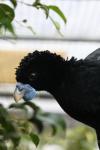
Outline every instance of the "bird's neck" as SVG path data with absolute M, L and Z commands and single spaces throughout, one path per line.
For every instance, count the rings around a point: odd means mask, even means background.
M 78 107 L 74 101 L 75 100 L 71 98 L 73 97 L 69 95 L 70 93 L 70 92 L 66 90 L 68 89 L 61 87 L 63 88 L 59 88 L 59 87 L 55 89 L 50 92 L 54 97 L 58 103 L 64 111 L 66 113 L 73 118 L 79 121 L 80 121 L 79 116 L 80 113 L 79 112 Z
M 63 75 L 61 79 L 62 79 L 58 86 L 53 85 L 51 89 L 48 89 L 48 93 L 49 91 L 54 97 L 60 105 L 65 111 L 66 112 L 71 116 L 72 116 L 72 117 L 80 115 L 78 113 L 78 106 L 75 105 L 75 100 L 72 94 L 73 94 L 73 90 L 74 90 L 72 85 L 73 85 L 75 81 L 76 84 L 76 79 L 77 69 L 80 65 L 82 62 L 82 60 L 78 61 L 76 59 L 72 58 L 68 61 L 66 61 L 65 68 L 65 72 L 63 72 L 63 74 L 61 75 Z
M 63 81 L 62 84 L 54 88 L 48 90 L 48 92 L 52 94 L 55 99 L 56 99 L 59 104 L 64 110 L 65 112 L 67 109 L 67 112 L 69 115 L 72 107 L 72 105 L 70 103 L 69 95 L 67 89 L 67 87 L 65 87 L 65 83 Z
M 77 103 L 75 103 L 74 96 L 73 98 L 72 91 L 71 82 L 73 81 L 72 78 L 74 79 L 74 73 L 70 78 L 69 80 L 67 75 L 67 79 L 65 78 L 63 78 L 62 83 L 57 86 L 53 87 L 53 88 L 48 90 L 48 92 L 52 94 L 59 104 L 64 111 L 72 117 L 78 120 L 79 120 L 78 117 L 79 119 L 79 115 Z

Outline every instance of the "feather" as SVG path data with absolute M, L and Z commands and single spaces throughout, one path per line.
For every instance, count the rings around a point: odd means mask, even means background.
M 95 61 L 100 60 L 100 48 L 97 49 L 90 54 L 84 59 L 86 60 L 91 60 Z

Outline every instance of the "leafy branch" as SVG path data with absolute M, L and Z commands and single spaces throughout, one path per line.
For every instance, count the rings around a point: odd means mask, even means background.
M 14 35 L 15 34 L 12 24 L 12 22 L 15 16 L 14 10 L 10 7 L 8 5 L 4 4 L 1 3 L 0 6 L 0 29 L 4 28 L 6 31 L 6 29 L 12 33 Z
M 39 138 L 39 133 L 41 133 L 43 132 L 45 128 L 45 124 L 52 128 L 52 135 L 54 135 L 59 131 L 59 127 L 60 127 L 60 131 L 61 133 L 65 133 L 66 127 L 66 123 L 64 119 L 59 117 L 59 116 L 48 113 L 43 112 L 40 108 L 33 103 L 31 102 L 22 102 L 24 103 L 16 104 L 11 104 L 7 109 L 5 108 L 0 104 L 0 149 L 3 150 L 8 150 L 7 144 L 7 141 L 12 141 L 12 149 L 10 150 L 16 149 L 14 150 L 19 150 L 20 145 L 22 140 L 26 138 L 27 139 L 31 142 L 37 147 L 39 143 L 40 139 Z M 26 118 L 22 118 L 21 115 L 23 113 L 25 113 L 25 117 L 28 112 L 28 110 L 26 106 L 30 107 L 33 111 L 33 113 L 31 117 L 30 118 L 24 117 Z M 20 115 L 18 115 L 18 111 L 20 112 Z M 34 130 L 34 126 L 36 127 Z M 37 132 L 36 130 L 37 127 Z M 14 113 L 15 112 L 17 113 Z
M 6 4 L 2 3 L 0 3 L 0 26 L 1 32 L 3 27 L 6 31 L 7 30 L 15 36 L 15 33 L 14 28 L 12 23 L 14 20 L 18 23 L 19 22 L 15 20 L 15 10 L 17 6 L 18 3 L 21 3 L 29 7 L 35 8 L 38 9 L 42 9 L 44 12 L 46 16 L 46 20 L 47 19 L 49 18 L 53 24 L 60 35 L 62 35 L 60 31 L 60 24 L 56 21 L 50 16 L 50 11 L 54 11 L 62 20 L 66 25 L 67 21 L 67 20 L 64 14 L 60 9 L 60 8 L 54 5 L 48 5 L 42 4 L 40 0 L 34 0 L 36 1 L 31 4 L 26 3 L 18 0 L 10 0 L 11 4 L 12 2 L 13 8 Z M 33 32 L 33 34 L 35 33 L 32 28 L 33 27 L 28 26 L 27 28 Z M 26 23 L 27 21 L 25 18 L 23 22 Z

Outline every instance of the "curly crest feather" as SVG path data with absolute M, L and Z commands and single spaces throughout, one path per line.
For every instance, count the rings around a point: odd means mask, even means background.
M 29 78 L 31 81 L 31 74 L 38 71 L 42 73 L 43 72 L 47 73 L 48 71 L 48 77 L 50 74 L 51 73 L 57 77 L 57 73 L 59 73 L 59 77 L 61 77 L 61 75 L 64 69 L 64 65 L 65 61 L 61 56 L 54 53 L 52 53 L 48 51 L 44 51 L 40 52 L 36 50 L 32 53 L 30 53 L 22 59 L 16 71 L 16 80 L 19 82 L 25 83 L 29 83 Z

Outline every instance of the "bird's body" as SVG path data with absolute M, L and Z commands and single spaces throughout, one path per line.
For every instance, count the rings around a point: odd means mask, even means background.
M 84 123 L 93 127 L 97 127 L 97 123 L 99 126 L 100 122 L 100 116 L 99 118 L 100 109 L 100 68 L 100 63 L 99 65 L 97 61 L 96 63 L 92 65 L 93 62 L 81 60 L 82 61 L 75 61 L 74 63 L 72 62 L 70 67 L 69 76 L 67 71 L 66 73 L 67 75 L 63 81 L 61 86 L 60 86 L 55 90 L 50 92 L 54 95 L 54 96 L 58 102 L 64 110 L 66 112 L 72 117 Z
M 75 119 L 92 127 L 96 130 L 97 134 L 98 140 L 100 140 L 100 115 L 99 117 L 100 111 L 100 60 L 93 59 L 77 60 L 73 58 L 69 60 L 65 60 L 59 56 L 58 56 L 47 51 L 43 52 L 37 52 L 37 51 L 31 54 L 30 54 L 23 59 L 20 64 L 16 72 L 16 77 L 17 81 L 22 83 L 25 84 L 29 84 L 34 88 L 37 90 L 45 90 L 49 92 L 53 95 L 65 112 Z

